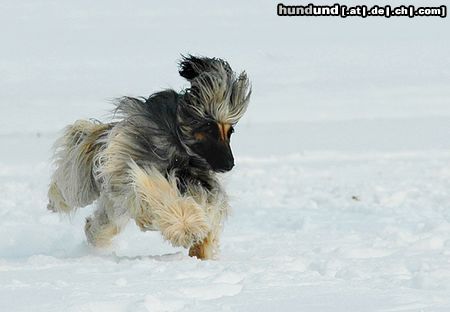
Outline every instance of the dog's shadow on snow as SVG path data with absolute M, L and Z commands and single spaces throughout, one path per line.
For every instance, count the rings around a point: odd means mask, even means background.
M 120 255 L 108 248 L 102 249 L 97 249 L 91 246 L 86 243 L 82 243 L 69 253 L 70 254 L 65 256 L 69 258 L 88 257 L 94 257 L 112 261 L 118 263 L 125 261 L 136 261 L 149 260 L 165 262 L 177 261 L 189 259 L 193 259 L 186 254 L 180 251 L 158 255 L 135 255 L 137 256 Z
M 124 261 L 148 260 L 151 260 L 165 262 L 178 261 L 189 258 L 184 254 L 181 251 L 179 252 L 171 253 L 159 255 L 134 256 L 128 256 L 118 255 L 115 253 L 113 253 L 106 257 L 116 261 L 118 263 Z

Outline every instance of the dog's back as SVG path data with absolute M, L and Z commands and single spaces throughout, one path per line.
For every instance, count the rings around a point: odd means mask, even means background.
M 99 190 L 96 182 L 93 176 L 94 157 L 102 146 L 102 138 L 108 135 L 109 131 L 113 126 L 113 124 L 105 124 L 84 120 L 78 120 L 74 124 L 67 127 L 62 135 L 55 144 L 55 149 L 54 162 L 56 167 L 48 193 L 49 198 L 48 209 L 57 212 L 63 212 L 68 213 L 77 208 L 83 207 L 88 205 L 98 198 L 99 194 Z

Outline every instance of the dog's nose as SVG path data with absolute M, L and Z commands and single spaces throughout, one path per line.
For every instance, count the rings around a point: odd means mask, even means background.
M 234 164 L 235 166 L 234 161 L 230 161 L 227 166 L 226 169 L 227 170 L 231 170 L 234 166 Z
M 222 173 L 230 171 L 234 166 L 234 162 L 232 161 L 230 162 L 228 162 L 215 169 L 216 172 L 222 172 Z

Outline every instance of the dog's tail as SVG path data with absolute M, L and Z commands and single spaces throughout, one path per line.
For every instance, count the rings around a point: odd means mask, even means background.
M 113 125 L 83 120 L 78 120 L 74 124 L 67 127 L 62 135 L 55 143 L 54 163 L 56 167 L 55 171 L 52 177 L 48 193 L 49 202 L 47 207 L 50 211 L 69 213 L 78 208 L 86 206 L 92 203 L 99 195 L 98 185 L 93 176 L 94 157 L 102 146 L 104 139 L 108 134 Z

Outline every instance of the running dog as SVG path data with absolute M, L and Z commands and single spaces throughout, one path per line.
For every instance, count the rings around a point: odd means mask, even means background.
M 179 93 L 171 89 L 157 92 L 147 99 L 124 97 L 117 100 L 113 123 L 101 123 L 97 121 L 79 120 L 67 127 L 55 144 L 54 162 L 55 166 L 48 193 L 48 209 L 54 212 L 69 213 L 96 201 L 96 211 L 86 220 L 85 231 L 89 243 L 97 247 L 108 246 L 112 238 L 121 231 L 131 217 L 142 231 L 160 231 L 163 237 L 173 245 L 189 248 L 189 255 L 201 259 L 213 259 L 218 252 L 220 232 L 229 210 L 227 196 L 218 179 L 217 173 L 230 171 L 235 164 L 230 144 L 230 139 L 235 125 L 246 111 L 251 93 L 250 83 L 245 72 L 236 75 L 226 61 L 216 58 L 188 56 L 183 56 L 179 66 L 179 74 L 190 82 L 190 86 Z

